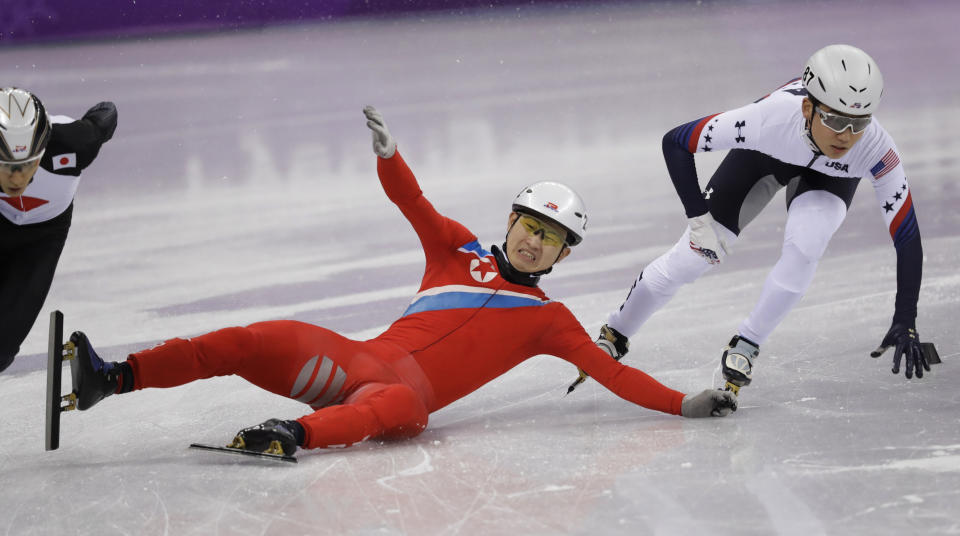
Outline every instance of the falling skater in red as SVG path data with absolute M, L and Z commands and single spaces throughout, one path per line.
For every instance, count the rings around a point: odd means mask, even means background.
M 585 234 L 587 217 L 582 199 L 566 185 L 542 181 L 524 188 L 512 203 L 504 245 L 486 250 L 465 226 L 438 213 L 423 194 L 377 109 L 363 109 L 373 136 L 379 178 L 386 193 L 412 225 L 420 239 L 427 260 L 421 287 L 404 314 L 376 339 L 355 342 L 319 326 L 293 321 L 273 321 L 220 330 L 188 339 L 174 338 L 155 348 L 135 353 L 122 363 L 103 363 L 83 333 L 73 333 L 83 371 L 79 380 L 78 408 L 87 409 L 111 394 L 152 387 L 172 387 L 200 379 L 235 374 L 271 392 L 309 404 L 314 411 L 294 421 L 272 419 L 238 433 L 248 450 L 261 450 L 278 439 L 287 455 L 298 449 L 346 446 L 371 438 L 410 438 L 426 428 L 429 414 L 465 396 L 534 355 L 550 354 L 571 362 L 624 399 L 647 408 L 688 417 L 724 416 L 737 409 L 734 395 L 714 389 L 690 396 L 668 388 L 641 371 L 618 363 L 596 345 L 564 304 L 549 299 L 537 285 L 540 277 L 569 255 Z

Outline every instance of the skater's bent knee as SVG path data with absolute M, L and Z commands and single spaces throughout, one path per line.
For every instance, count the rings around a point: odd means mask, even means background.
M 797 265 L 811 264 L 815 265 L 823 255 L 829 242 L 829 237 L 823 240 L 816 239 L 815 237 L 789 240 L 784 243 L 782 250 L 782 257 Z
M 421 399 L 410 387 L 400 384 L 393 384 L 376 393 L 375 400 L 370 400 L 370 405 L 385 431 L 380 437 L 387 439 L 397 439 L 414 437 L 419 434 L 426 428 L 428 420 L 428 412 Z

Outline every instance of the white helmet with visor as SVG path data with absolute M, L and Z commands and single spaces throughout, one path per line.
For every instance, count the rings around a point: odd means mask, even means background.
M 0 93 L 0 164 L 22 164 L 39 159 L 43 154 L 51 135 L 50 121 L 40 100 L 29 92 L 16 88 L 1 88 Z
M 850 127 L 854 134 L 863 131 L 870 123 L 872 114 L 879 105 L 884 87 L 882 75 L 875 61 L 861 49 L 849 45 L 835 44 L 823 48 L 814 53 L 806 63 L 802 78 L 803 85 L 810 97 L 827 106 L 836 114 L 816 108 L 824 125 L 838 133 Z
M 580 196 L 569 187 L 561 183 L 549 181 L 542 181 L 530 185 L 524 188 L 515 198 L 512 207 L 515 212 L 527 213 L 554 223 L 564 228 L 567 232 L 566 241 L 568 245 L 573 246 L 581 242 L 586 232 L 587 218 L 584 202 Z

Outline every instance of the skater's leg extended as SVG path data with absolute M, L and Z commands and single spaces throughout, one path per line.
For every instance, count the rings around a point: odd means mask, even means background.
M 237 364 L 254 351 L 254 338 L 243 328 L 228 328 L 189 340 L 181 339 L 172 339 L 152 349 L 130 355 L 126 362 L 103 362 L 84 332 L 73 332 L 67 347 L 76 357 L 70 361 L 74 387 L 78 397 L 78 409 L 87 409 L 111 394 L 149 387 L 170 387 L 187 383 L 193 380 L 234 373 Z
M 416 436 L 425 429 L 428 418 L 428 411 L 414 390 L 403 384 L 389 384 L 370 383 L 360 386 L 343 404 L 329 406 L 294 421 L 275 419 L 239 431 L 231 447 L 254 451 L 293 454 L 298 447 L 313 448 L 346 447 L 370 438 L 391 439 L 403 439 Z
M 710 213 L 715 220 L 714 230 L 730 249 L 734 246 L 742 229 L 752 221 L 782 185 L 773 174 L 770 165 L 772 160 L 755 151 L 731 150 L 725 157 L 711 178 L 704 191 Z M 683 285 L 693 282 L 713 267 L 702 256 L 691 249 L 689 226 L 681 238 L 671 249 L 644 268 L 621 307 L 609 316 L 607 325 L 627 337 L 632 337 L 653 314 L 670 300 Z
M 416 436 L 424 430 L 428 421 L 428 412 L 421 399 L 411 388 L 403 384 L 368 384 L 361 387 L 341 405 L 323 408 L 298 420 L 305 430 L 305 447 L 310 448 L 319 448 L 347 446 L 369 439 L 402 439 Z
M 151 387 L 171 387 L 215 376 L 238 375 L 259 386 L 274 393 L 288 396 L 298 374 L 308 360 L 331 350 L 330 343 L 340 337 L 326 329 L 300 322 L 282 320 L 257 323 L 244 327 L 226 328 L 188 339 L 171 339 L 156 347 L 132 354 L 128 360 L 134 371 L 136 389 Z
M 234 374 L 242 363 L 259 353 L 259 345 L 254 333 L 245 327 L 230 327 L 188 339 L 173 338 L 153 348 L 132 354 L 127 358 L 134 371 L 136 389 L 151 387 L 165 388 L 184 384 L 199 379 Z
M 632 337 L 654 313 L 671 299 L 682 286 L 694 281 L 715 266 L 708 263 L 699 255 L 689 248 L 689 227 L 672 248 L 645 267 L 622 305 L 610 314 L 607 325 L 628 337 Z M 725 239 L 730 246 L 736 242 L 736 235 L 722 227 L 717 231 L 724 234 Z
M 812 282 L 818 264 L 830 240 L 845 218 L 846 206 L 843 200 L 831 193 L 820 190 L 813 190 L 800 195 L 792 202 L 787 219 L 781 256 L 767 277 L 758 302 L 752 312 L 739 328 L 739 333 L 759 345 L 763 343 L 787 314 L 800 300 Z
M 721 357 L 721 368 L 728 388 L 735 391 L 751 382 L 753 365 L 759 353 L 759 347 L 800 300 L 813 280 L 817 265 L 834 233 L 839 227 L 846 215 L 846 204 L 842 199 L 831 193 L 820 190 L 806 191 L 794 199 L 789 210 L 781 256 L 767 277 L 758 302 L 751 313 L 742 324 Z

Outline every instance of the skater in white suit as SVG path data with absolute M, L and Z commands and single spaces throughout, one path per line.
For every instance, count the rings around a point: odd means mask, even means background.
M 915 325 L 923 259 L 917 216 L 898 149 L 874 115 L 883 94 L 883 78 L 875 61 L 861 49 L 846 45 L 829 45 L 810 57 L 801 76 L 753 103 L 678 126 L 663 137 L 663 150 L 668 170 L 690 223 L 675 246 L 642 269 L 623 304 L 611 313 L 597 343 L 618 360 L 627 352 L 627 342 L 655 311 L 668 302 L 682 285 L 690 283 L 719 264 L 733 251 L 741 230 L 756 217 L 780 188 L 786 188 L 787 218 L 781 255 L 767 277 L 757 304 L 735 333 L 720 360 L 727 388 L 736 392 L 750 382 L 760 347 L 808 289 L 821 256 L 845 217 L 859 181 L 864 178 L 873 188 L 877 206 L 890 233 L 897 257 L 897 292 L 891 326 L 872 356 L 877 357 L 889 347 L 895 347 L 892 371 L 897 374 L 904 358 L 907 379 L 930 370 L 922 352 Z M 694 152 L 729 151 L 702 191 L 694 163 Z

